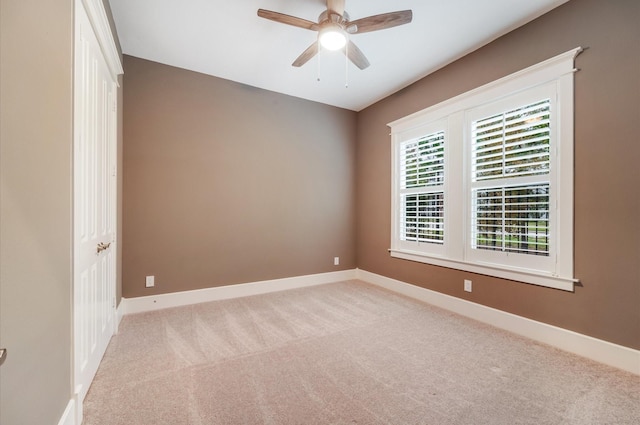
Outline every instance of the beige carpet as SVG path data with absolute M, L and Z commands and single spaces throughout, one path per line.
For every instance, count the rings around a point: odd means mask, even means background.
M 111 343 L 85 401 L 85 425 L 148 424 L 435 424 L 640 424 L 640 378 L 475 322 L 359 281 L 346 282 L 126 316 Z

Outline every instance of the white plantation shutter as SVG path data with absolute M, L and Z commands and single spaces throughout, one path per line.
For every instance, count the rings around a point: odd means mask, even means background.
M 403 197 L 403 219 L 401 224 L 402 228 L 402 239 L 406 241 L 426 242 L 440 244 L 444 242 L 444 192 L 436 192 L 432 193 L 415 195 L 407 195 Z
M 472 212 L 472 247 L 478 249 L 547 256 L 549 255 L 549 184 L 542 184 L 522 187 L 503 187 L 474 190 L 473 195 L 474 204 Z
M 471 248 L 531 255 L 549 256 L 549 210 L 551 123 L 550 115 L 551 99 L 542 99 L 473 121 L 471 127 L 472 174 Z
M 475 181 L 479 181 L 505 177 L 524 176 L 549 173 L 550 110 L 550 99 L 535 103 L 473 122 L 472 139 L 473 161 L 473 177 Z
M 400 223 L 400 238 L 404 241 L 421 243 L 444 244 L 444 179 L 445 135 L 444 131 L 438 131 L 416 139 L 404 142 L 400 144 L 399 162 L 401 206 Z
M 425 136 L 417 140 L 404 142 L 401 147 L 401 165 L 400 169 L 401 177 L 401 186 L 403 189 L 429 186 L 442 186 L 444 182 L 444 130 L 439 132 Z

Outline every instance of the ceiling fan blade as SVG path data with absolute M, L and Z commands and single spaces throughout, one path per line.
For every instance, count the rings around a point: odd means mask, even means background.
M 318 53 L 318 42 L 315 42 L 305 50 L 292 64 L 292 66 L 299 67 L 303 65 L 307 62 Z
M 344 14 L 345 8 L 345 0 L 327 0 L 327 9 L 336 13 L 342 16 Z
M 319 27 L 317 23 L 300 18 L 268 10 L 258 9 L 257 16 L 267 19 L 305 29 L 318 31 Z
M 390 28 L 412 22 L 412 10 L 404 10 L 376 15 L 352 21 L 351 20 L 347 26 L 347 32 L 354 34 L 358 34 Z
M 351 41 L 349 41 L 347 46 L 346 51 L 347 56 L 351 62 L 355 64 L 359 69 L 363 70 L 367 68 L 370 64 L 362 51 Z

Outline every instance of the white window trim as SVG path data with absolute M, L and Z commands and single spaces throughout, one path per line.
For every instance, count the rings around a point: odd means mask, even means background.
M 392 229 L 390 253 L 392 257 L 414 261 L 543 286 L 572 292 L 578 279 L 573 277 L 573 147 L 574 126 L 573 83 L 574 59 L 583 49 L 579 47 L 540 63 L 390 123 L 393 147 L 392 152 Z M 558 119 L 557 137 L 563 142 L 557 144 L 556 170 L 553 177 L 559 203 L 556 207 L 557 262 L 554 271 L 548 273 L 525 268 L 472 261 L 465 254 L 468 245 L 466 228 L 470 219 L 468 212 L 466 152 L 465 143 L 452 143 L 451 140 L 467 140 L 468 135 L 463 134 L 466 111 L 534 87 L 542 86 L 549 83 L 555 83 L 557 88 L 557 115 L 565 118 Z M 445 180 L 445 243 L 441 252 L 413 251 L 399 243 L 398 216 L 399 212 L 398 177 L 396 171 L 399 143 L 419 136 L 424 127 L 441 120 L 447 121 L 445 148 L 445 166 L 449 168 Z M 451 157 L 463 157 L 463 161 L 451 161 Z M 459 208 L 452 208 L 452 198 Z

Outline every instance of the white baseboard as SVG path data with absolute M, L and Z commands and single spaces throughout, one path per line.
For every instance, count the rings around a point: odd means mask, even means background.
M 356 269 L 341 271 L 271 280 L 270 280 L 187 291 L 134 298 L 123 298 L 118 309 L 125 315 L 193 304 L 263 294 L 273 292 L 342 281 L 356 278 Z
M 68 403 L 57 425 L 76 425 L 76 411 L 75 406 L 76 408 L 75 400 L 71 399 Z
M 602 363 L 640 375 L 640 351 L 605 341 L 472 302 L 423 288 L 359 269 L 341 271 L 240 284 L 136 298 L 123 298 L 117 310 L 118 324 L 124 315 L 213 301 L 256 295 L 329 283 L 352 279 L 359 279 L 491 325 Z
M 114 334 L 118 334 L 119 326 L 121 322 L 124 315 L 124 298 L 122 298 L 120 303 L 118 306 L 117 305 L 115 319 L 116 317 L 115 325 Z
M 440 307 L 459 314 L 558 348 L 598 362 L 640 375 L 640 351 L 543 323 L 465 300 L 430 290 L 366 271 L 357 269 L 356 278 L 385 288 L 412 298 Z

